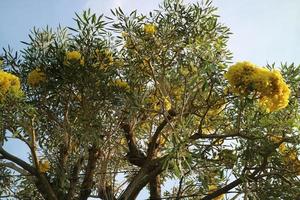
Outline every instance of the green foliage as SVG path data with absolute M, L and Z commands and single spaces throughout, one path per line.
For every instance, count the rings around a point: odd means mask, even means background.
M 76 28 L 59 28 L 55 31 L 49 28 L 33 30 L 26 48 L 16 55 L 10 50 L 5 50 L 3 69 L 18 76 L 21 81 L 24 95 L 12 104 L 1 103 L 1 142 L 5 143 L 11 137 L 22 140 L 30 149 L 30 161 L 26 164 L 22 163 L 6 154 L 2 144 L 0 149 L 1 163 L 13 162 L 16 167 L 0 168 L 0 175 L 8 175 L 16 171 L 22 178 L 5 187 L 1 186 L 15 180 L 9 177 L 0 180 L 0 194 L 14 195 L 24 199 L 30 197 L 50 199 L 86 199 L 92 195 L 104 199 L 133 199 L 148 183 L 151 195 L 158 192 L 157 188 L 167 181 L 177 179 L 179 184 L 174 186 L 172 190 L 165 192 L 166 197 L 182 197 L 216 199 L 214 195 L 219 191 L 224 195 L 230 191 L 223 188 L 233 180 L 238 180 L 231 191 L 251 199 L 295 199 L 299 193 L 298 189 L 289 187 L 289 185 L 299 185 L 298 177 L 300 166 L 298 158 L 299 140 L 298 92 L 300 66 L 282 64 L 280 70 L 291 90 L 289 105 L 283 110 L 267 113 L 257 105 L 257 99 L 251 95 L 239 96 L 228 91 L 228 83 L 224 77 L 232 56 L 226 45 L 230 34 L 229 28 L 220 23 L 211 1 L 187 5 L 179 1 L 166 0 L 159 9 L 146 15 L 139 14 L 135 11 L 127 15 L 119 8 L 112 11 L 112 17 L 97 16 L 89 10 L 80 15 L 76 14 Z M 286 154 L 280 150 L 281 143 L 287 150 Z M 160 180 L 162 184 L 152 183 L 155 177 Z M 30 75 L 37 80 L 34 85 L 30 80 Z M 7 188 L 14 189 L 12 194 Z M 273 141 L 275 136 L 280 141 Z

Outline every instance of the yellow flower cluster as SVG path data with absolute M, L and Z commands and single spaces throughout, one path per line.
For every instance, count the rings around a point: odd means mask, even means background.
M 157 29 L 155 25 L 151 24 L 145 24 L 144 27 L 144 31 L 146 34 L 153 35 L 156 33 Z
M 28 74 L 27 79 L 27 83 L 32 87 L 37 87 L 43 82 L 46 80 L 46 74 L 43 72 L 38 68 L 37 68 L 33 70 Z
M 106 49 L 103 51 L 98 50 L 100 49 L 96 49 L 95 54 L 96 52 L 96 57 L 97 59 L 100 64 L 100 69 L 102 69 L 106 70 L 108 66 L 112 65 L 113 63 L 114 65 L 114 60 L 112 52 L 108 49 Z
M 280 154 L 282 155 L 284 159 L 283 160 L 285 165 L 286 165 L 293 171 L 297 173 L 297 175 L 300 175 L 300 160 L 298 159 L 298 155 L 296 150 L 290 149 L 287 147 L 285 143 L 281 143 L 283 144 L 280 144 L 279 149 Z
M 245 95 L 252 93 L 259 98 L 259 104 L 263 107 L 269 112 L 275 111 L 286 107 L 288 104 L 290 94 L 290 90 L 288 86 L 285 82 L 280 72 L 275 70 L 271 71 L 267 69 L 255 66 L 255 65 L 249 62 L 239 62 L 234 65 L 230 67 L 228 71 L 225 75 L 225 77 L 229 82 L 231 86 L 232 91 L 238 94 Z
M 21 95 L 20 82 L 20 81 L 18 77 L 14 75 L 0 70 L 0 101 L 4 100 L 5 97 L 8 93 L 12 95 L 17 97 Z
M 172 105 L 170 100 L 171 99 L 167 97 L 163 97 L 161 100 L 156 97 L 157 96 L 152 95 L 146 100 L 147 102 L 148 103 L 149 103 L 153 105 L 153 110 L 158 111 L 159 111 L 163 108 L 167 111 L 171 109 Z
M 130 88 L 127 82 L 120 79 L 116 79 L 114 82 L 114 84 L 115 86 L 125 90 L 128 91 L 130 90 Z
M 38 164 L 39 170 L 41 173 L 44 173 L 50 170 L 50 162 L 47 160 L 40 160 Z
M 80 65 L 84 65 L 84 58 L 81 54 L 80 52 L 76 51 L 69 51 L 67 52 L 66 52 L 64 64 L 67 65 L 73 62 L 74 63 L 79 62 Z
M 214 192 L 214 191 L 218 190 L 218 188 L 215 184 L 211 184 L 210 186 L 209 184 L 209 194 Z M 217 197 L 212 200 L 223 200 L 224 198 L 224 194 L 222 194 Z

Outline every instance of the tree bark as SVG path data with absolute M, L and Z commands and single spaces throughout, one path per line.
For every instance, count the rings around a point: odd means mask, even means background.
M 99 150 L 95 147 L 94 146 L 90 149 L 89 150 L 89 154 L 88 163 L 86 167 L 84 180 L 83 180 L 79 197 L 80 200 L 84 200 L 88 199 L 89 195 L 91 194 L 92 188 L 94 184 L 93 182 L 93 178 L 95 171 L 97 160 L 99 156 Z
M 150 180 L 149 184 L 150 194 L 150 200 L 160 200 L 161 198 L 161 187 L 160 176 L 158 175 L 156 176 Z
M 166 158 L 164 157 L 159 159 L 158 159 L 148 162 L 140 169 L 138 173 L 127 187 L 123 193 L 119 196 L 118 200 L 134 200 L 142 189 L 148 184 L 153 177 L 155 177 L 163 171 L 163 164 Z
M 47 178 L 44 174 L 39 173 L 37 169 L 32 166 L 24 161 L 18 158 L 11 154 L 6 151 L 0 146 L 0 152 L 5 159 L 9 160 L 18 165 L 31 174 L 37 178 L 37 179 L 35 182 L 35 184 L 38 190 L 41 194 L 46 200 L 57 200 L 57 197 L 55 192 L 54 191 Z

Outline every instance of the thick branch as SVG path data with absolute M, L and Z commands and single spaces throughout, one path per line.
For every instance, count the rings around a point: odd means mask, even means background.
M 79 174 L 81 166 L 83 161 L 83 157 L 80 157 L 73 168 L 71 174 L 70 180 L 70 184 L 68 192 L 66 199 L 67 200 L 72 200 L 74 197 L 76 189 L 76 185 L 78 182 L 79 178 Z
M 5 159 L 9 160 L 18 165 L 28 172 L 36 177 L 37 179 L 36 183 L 35 183 L 39 191 L 43 196 L 46 200 L 57 200 L 56 194 L 54 192 L 48 180 L 44 174 L 40 174 L 37 169 L 36 169 L 29 164 L 22 160 L 7 152 L 0 146 L 0 152 Z
M 82 200 L 86 200 L 89 196 L 91 194 L 91 190 L 93 186 L 93 178 L 95 171 L 97 160 L 99 156 L 99 150 L 95 147 L 93 146 L 89 151 L 89 156 L 88 161 L 85 172 L 85 176 L 81 186 L 80 196 L 79 199 Z
M 158 175 L 154 177 L 155 178 L 150 179 L 149 185 L 150 193 L 150 200 L 160 200 L 161 198 L 161 187 L 160 176 Z
M 132 129 L 130 125 L 126 123 L 122 123 L 121 126 L 123 130 L 125 133 L 125 135 L 127 142 L 129 150 L 127 157 L 130 163 L 134 165 L 142 167 L 141 166 L 144 164 L 146 157 L 142 151 L 137 147 L 136 143 Z
M 98 193 L 98 197 L 104 200 L 116 200 L 115 196 L 114 195 L 113 190 L 111 186 L 105 186 L 107 187 L 103 187 L 99 188 Z
M 6 151 L 0 146 L 0 152 L 4 158 L 13 162 L 14 163 L 15 163 L 31 174 L 36 176 L 38 175 L 38 171 L 33 167 L 29 164 L 22 160 L 9 153 Z
M 149 182 L 152 178 L 157 176 L 158 175 L 164 170 L 163 168 L 163 164 L 166 158 L 167 157 L 163 157 L 163 158 L 152 160 L 148 162 L 140 169 L 138 173 L 133 179 L 122 194 L 120 196 L 117 200 L 129 200 L 136 199 L 136 198 L 139 193 Z

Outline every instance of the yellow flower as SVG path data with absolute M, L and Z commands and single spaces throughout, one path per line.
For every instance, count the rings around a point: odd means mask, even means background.
M 50 162 L 47 160 L 40 160 L 38 164 L 39 170 L 41 173 L 44 173 L 50 170 Z
M 169 99 L 170 98 L 164 97 L 164 106 L 165 110 L 168 110 L 166 111 L 170 110 L 172 105 Z
M 281 154 L 285 154 L 287 150 L 287 148 L 285 144 L 286 143 L 283 143 L 279 145 L 279 151 Z
M 158 111 L 162 110 L 160 109 L 165 109 L 165 111 L 167 111 L 171 109 L 172 105 L 169 97 L 164 97 L 161 99 L 157 99 L 159 98 L 154 95 L 152 95 L 148 98 L 147 98 L 146 102 L 152 104 L 153 108 L 153 110 Z
M 124 138 L 123 137 L 120 141 L 121 146 L 122 145 L 126 145 L 127 144 L 127 140 Z
M 239 62 L 230 67 L 228 71 L 224 76 L 228 81 L 230 85 L 233 92 L 242 95 L 247 95 L 251 93 L 255 94 L 259 99 L 259 105 L 264 108 L 268 112 L 276 111 L 286 107 L 288 105 L 290 93 L 290 90 L 288 86 L 285 82 L 280 72 L 275 70 L 271 71 L 267 69 L 259 67 L 249 62 Z
M 44 72 L 43 72 L 38 68 L 35 69 L 28 74 L 27 79 L 27 83 L 32 87 L 36 87 L 40 85 L 40 84 L 46 80 L 46 76 Z
M 2 101 L 5 97 L 8 94 L 12 95 L 16 97 L 20 96 L 22 92 L 21 93 L 20 85 L 20 81 L 18 77 L 14 75 L 0 70 L 0 101 Z
M 281 142 L 282 142 L 283 138 L 282 136 L 271 134 L 268 135 L 270 140 L 274 143 L 277 144 Z
M 145 24 L 144 27 L 144 31 L 146 34 L 153 35 L 156 33 L 156 29 L 157 29 L 155 25 L 151 24 Z
M 129 33 L 127 32 L 122 32 L 121 34 L 123 38 L 125 38 L 129 36 Z
M 189 72 L 188 68 L 181 67 L 179 70 L 180 74 L 184 76 L 186 76 L 190 73 Z
M 81 54 L 80 52 L 76 51 L 70 51 L 66 52 L 64 64 L 70 64 L 70 62 L 79 62 L 80 65 L 84 65 L 84 58 Z
M 218 190 L 218 187 L 216 185 L 212 184 L 208 186 L 209 191 L 208 192 L 209 194 L 214 192 L 214 191 Z M 217 197 L 212 200 L 223 200 L 224 198 L 224 194 L 222 194 Z
M 130 88 L 127 82 L 120 79 L 116 79 L 114 82 L 114 85 L 127 91 L 129 91 Z
M 215 130 L 213 127 L 209 126 L 205 128 L 202 128 L 202 134 L 207 135 L 212 134 L 216 131 Z

